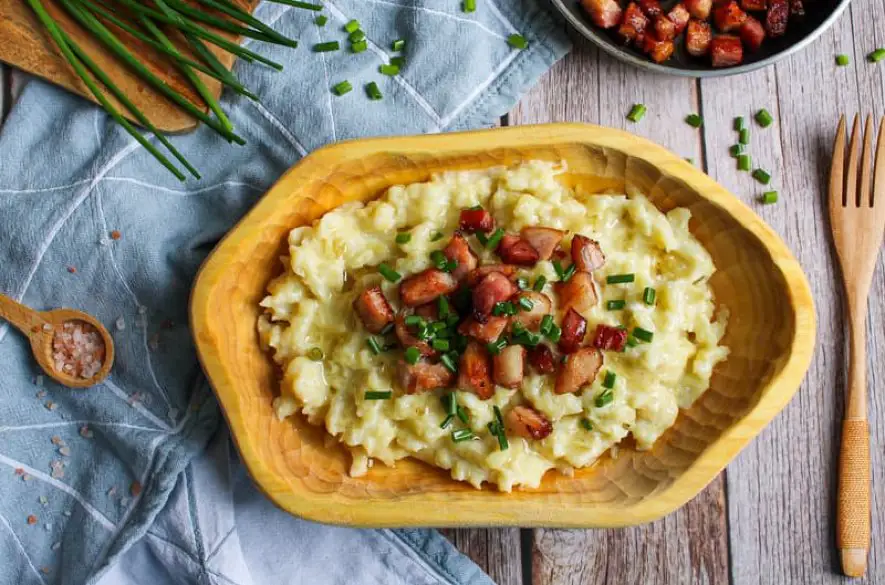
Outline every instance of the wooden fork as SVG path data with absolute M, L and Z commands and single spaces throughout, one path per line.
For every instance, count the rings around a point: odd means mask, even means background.
M 885 228 L 885 123 L 881 124 L 876 153 L 874 177 L 871 163 L 873 132 L 873 117 L 867 116 L 863 138 L 863 150 L 859 155 L 861 137 L 859 117 L 855 115 L 846 163 L 846 120 L 842 115 L 835 140 L 829 187 L 829 206 L 832 234 L 842 271 L 850 331 L 850 352 L 847 389 L 840 451 L 836 530 L 843 571 L 847 576 L 862 576 L 865 572 L 870 541 L 870 475 L 869 436 L 866 408 L 867 403 L 865 334 L 868 294 Z

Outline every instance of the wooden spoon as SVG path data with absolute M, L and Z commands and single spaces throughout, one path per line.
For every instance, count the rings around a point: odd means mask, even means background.
M 65 308 L 42 312 L 36 311 L 0 293 L 0 316 L 18 329 L 29 338 L 33 354 L 38 364 L 48 375 L 61 384 L 69 387 L 80 388 L 92 386 L 104 380 L 108 375 L 112 366 L 114 357 L 114 347 L 113 340 L 105 327 L 95 318 L 84 312 Z M 61 332 L 65 323 L 77 323 L 77 321 L 94 327 L 103 340 L 105 353 L 100 370 L 91 378 L 84 378 L 56 369 L 53 357 L 53 343 L 56 333 Z

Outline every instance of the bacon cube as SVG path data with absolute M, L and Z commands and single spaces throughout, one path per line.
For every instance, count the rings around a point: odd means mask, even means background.
M 676 26 L 676 36 L 682 33 L 685 29 L 689 21 L 691 16 L 684 4 L 678 2 L 670 11 L 667 16 Z
M 741 7 L 746 11 L 762 11 L 766 10 L 767 6 L 767 0 L 741 0 Z
M 517 286 L 504 275 L 499 272 L 492 272 L 482 279 L 477 285 L 472 292 L 473 307 L 473 317 L 481 323 L 485 323 L 489 318 L 494 307 L 497 303 L 506 301 L 518 291 Z
M 660 4 L 659 0 L 637 0 L 637 3 L 644 13 L 651 19 L 653 19 L 663 14 L 663 10 Z
M 758 50 L 761 46 L 765 38 L 765 31 L 761 22 L 749 15 L 741 26 L 740 31 L 740 37 L 745 46 L 752 51 Z
M 690 15 L 694 18 L 701 20 L 707 20 L 710 15 L 713 3 L 713 0 L 685 0 L 685 6 Z
M 517 388 L 521 385 L 524 377 L 524 367 L 526 352 L 525 348 L 520 345 L 509 345 L 501 350 L 498 355 L 493 356 L 493 377 L 495 384 L 509 389 Z
M 507 413 L 505 423 L 507 431 L 523 438 L 533 440 L 542 440 L 551 434 L 553 429 L 553 425 L 547 417 L 533 408 L 523 405 L 519 405 L 514 407 Z
M 789 4 L 790 6 L 790 16 L 801 19 L 805 16 L 804 0 L 790 0 Z
M 386 326 L 394 321 L 394 313 L 380 286 L 374 286 L 366 289 L 355 299 L 353 306 L 367 330 L 376 334 L 381 332 Z
M 470 341 L 460 359 L 458 383 L 459 388 L 472 391 L 484 400 L 491 398 L 494 394 L 494 388 L 491 377 L 492 369 L 491 357 L 484 345 Z
M 488 232 L 493 230 L 495 226 L 494 218 L 492 217 L 491 213 L 483 209 L 465 209 L 460 212 L 459 223 L 460 229 L 469 232 Z
M 449 387 L 454 381 L 454 374 L 441 364 L 433 364 L 421 361 L 413 365 L 408 364 L 404 360 L 400 360 L 397 365 L 397 371 L 399 383 L 403 390 L 408 394 L 416 394 L 435 389 Z
M 562 330 L 559 342 L 559 348 L 565 353 L 572 353 L 578 350 L 585 336 L 587 327 L 587 321 L 582 315 L 573 309 L 569 309 L 563 319 L 561 327 Z
M 610 29 L 620 24 L 623 11 L 619 4 L 616 0 L 580 0 L 582 6 L 589 15 L 594 24 L 604 29 Z
M 521 237 L 526 241 L 538 252 L 539 260 L 549 260 L 560 243 L 565 233 L 561 230 L 551 228 L 539 227 L 524 227 L 520 233 Z
M 571 244 L 571 254 L 572 260 L 578 270 L 586 272 L 591 272 L 603 266 L 605 262 L 605 256 L 598 242 L 576 233 Z M 664 17 L 660 17 L 654 21 L 656 28 L 659 21 L 665 21 L 674 27 L 675 32 L 675 25 L 670 21 Z
M 635 2 L 630 2 L 627 7 L 624 13 L 621 25 L 618 30 L 618 34 L 624 41 L 629 42 L 634 41 L 639 34 L 645 31 L 650 21 Z
M 404 305 L 412 307 L 425 304 L 435 300 L 440 296 L 450 294 L 457 289 L 458 283 L 451 274 L 437 269 L 428 269 L 403 280 L 400 285 L 400 297 Z
M 672 41 L 675 37 L 676 25 L 668 18 L 664 16 L 660 16 L 654 20 L 653 26 L 654 30 L 654 36 L 661 41 Z
M 685 42 L 686 44 L 686 50 L 691 56 L 700 57 L 708 53 L 712 37 L 712 31 L 710 25 L 706 22 L 693 19 L 689 23 L 686 32 Z
M 661 63 L 669 59 L 673 53 L 675 48 L 673 42 L 669 40 L 658 40 L 653 33 L 645 36 L 643 44 L 643 51 L 647 53 L 655 63 Z
M 535 368 L 539 373 L 544 374 L 554 373 L 556 366 L 556 359 L 554 353 L 548 345 L 542 343 L 529 350 L 528 355 L 528 360 L 531 366 Z
M 710 48 L 711 60 L 713 67 L 728 67 L 738 65 L 743 61 L 743 48 L 740 38 L 728 35 L 722 35 L 714 38 L 710 44 Z
M 554 388 L 556 394 L 576 393 L 584 386 L 592 383 L 596 377 L 603 364 L 603 357 L 600 351 L 593 347 L 585 347 L 570 355 L 558 373 Z
M 766 15 L 765 28 L 769 37 L 776 37 L 783 36 L 786 32 L 789 15 L 789 6 L 787 0 L 771 0 Z
M 537 250 L 527 241 L 518 236 L 510 234 L 505 234 L 501 240 L 497 252 L 499 256 L 505 263 L 522 266 L 534 266 L 538 261 L 540 256 Z
M 472 251 L 465 237 L 456 231 L 451 240 L 443 250 L 443 253 L 448 260 L 456 260 L 457 266 L 451 273 L 454 278 L 459 281 L 463 279 L 466 275 L 476 268 L 478 261 L 477 257 Z
M 595 348 L 616 351 L 620 351 L 624 349 L 627 337 L 627 330 L 602 324 L 599 324 L 595 332 L 593 343 Z
M 736 1 L 733 0 L 719 5 L 713 10 L 713 19 L 716 26 L 721 32 L 730 32 L 739 29 L 747 17 L 746 13 L 741 9 Z

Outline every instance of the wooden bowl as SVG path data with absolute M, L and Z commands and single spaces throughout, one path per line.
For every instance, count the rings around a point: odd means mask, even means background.
M 500 525 L 579 527 L 618 527 L 650 521 L 673 511 L 698 493 L 790 400 L 807 370 L 814 346 L 815 314 L 809 287 L 800 267 L 780 238 L 740 201 L 692 165 L 651 142 L 617 130 L 579 124 L 558 124 L 417 137 L 375 139 L 342 143 L 314 152 L 289 171 L 223 240 L 200 270 L 191 301 L 191 321 L 201 362 L 220 401 L 242 458 L 258 486 L 280 507 L 296 515 L 320 522 L 361 526 L 445 526 Z M 718 269 L 711 281 L 718 302 L 731 313 L 723 343 L 731 349 L 730 357 L 715 369 L 710 388 L 649 451 L 640 452 L 624 445 L 616 458 L 605 457 L 594 467 L 576 471 L 573 478 L 550 471 L 538 489 L 521 489 L 508 494 L 455 482 L 446 472 L 408 458 L 391 469 L 378 464 L 363 478 L 349 478 L 350 454 L 323 430 L 297 418 L 278 421 L 270 404 L 278 391 L 278 374 L 272 361 L 260 347 L 255 325 L 268 282 L 281 271 L 279 258 L 289 231 L 348 201 L 374 199 L 392 185 L 424 181 L 437 171 L 510 165 L 534 159 L 568 162 L 567 183 L 597 190 L 636 186 L 664 211 L 680 205 L 692 210 L 691 230 L 710 252 Z

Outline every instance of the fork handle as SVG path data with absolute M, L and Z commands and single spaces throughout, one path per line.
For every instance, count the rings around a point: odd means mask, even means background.
M 847 419 L 843 421 L 840 453 L 837 510 L 837 545 L 840 550 L 842 568 L 846 575 L 856 577 L 862 576 L 865 572 L 871 532 L 870 505 L 870 463 L 868 422 L 864 419 Z

